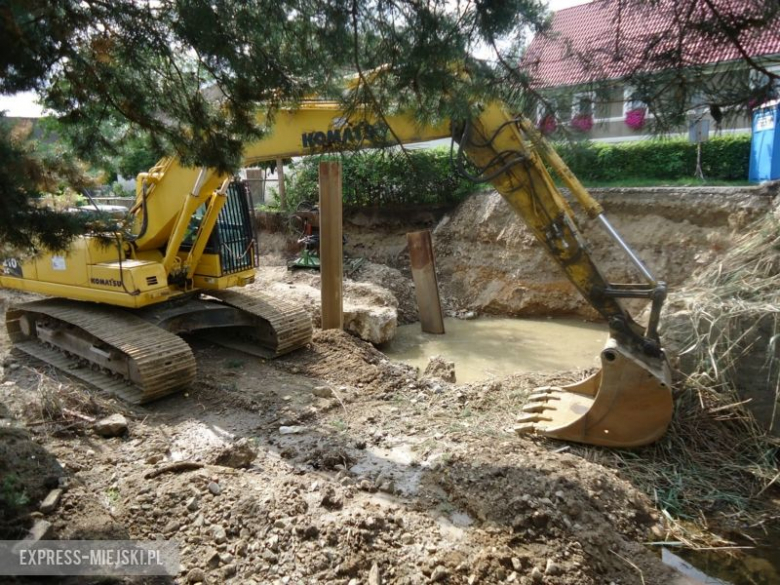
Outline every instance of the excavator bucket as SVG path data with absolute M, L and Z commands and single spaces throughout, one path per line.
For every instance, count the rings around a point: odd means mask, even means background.
M 519 433 L 533 433 L 564 440 L 602 446 L 632 448 L 652 443 L 664 434 L 672 418 L 671 372 L 665 357 L 654 358 L 649 364 L 647 358 L 637 359 L 611 337 L 601 355 L 602 367 L 600 371 L 580 382 L 562 387 L 545 387 L 534 390 L 524 408 L 525 414 L 518 419 L 519 425 L 515 430 Z

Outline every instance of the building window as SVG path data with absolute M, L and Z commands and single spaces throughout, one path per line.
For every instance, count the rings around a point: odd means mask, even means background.
M 593 92 L 583 92 L 574 94 L 572 105 L 572 118 L 579 116 L 589 116 L 592 118 L 594 114 L 594 109 L 595 97 Z
M 771 79 L 767 74 L 759 70 L 751 69 L 749 75 L 749 85 L 751 90 L 755 91 L 762 90 L 767 99 L 775 99 L 780 97 L 780 79 L 775 78 Z M 780 76 L 780 66 L 767 66 L 765 69 L 775 75 Z
M 647 109 L 647 105 L 639 96 L 639 94 L 636 88 L 632 86 L 625 86 L 624 90 L 623 113 L 624 118 L 629 112 L 640 109 Z
M 544 96 L 544 99 L 539 99 L 536 104 L 536 121 L 539 126 L 545 121 L 545 127 L 550 127 L 550 121 L 554 121 L 556 128 L 558 123 L 566 123 L 571 119 L 570 111 L 571 95 L 564 95 Z

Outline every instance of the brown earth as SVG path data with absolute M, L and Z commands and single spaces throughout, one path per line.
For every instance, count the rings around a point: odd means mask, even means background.
M 48 488 L 60 484 L 68 488 L 58 509 L 47 517 L 59 538 L 171 538 L 181 542 L 181 572 L 175 582 L 244 583 L 365 583 L 375 563 L 384 583 L 546 583 L 553 584 L 642 583 L 670 583 L 671 573 L 639 543 L 664 530 L 648 499 L 605 467 L 511 434 L 512 410 L 521 403 L 524 387 L 550 380 L 517 378 L 484 386 L 457 386 L 412 378 L 408 368 L 391 364 L 371 346 L 342 332 L 317 332 L 312 347 L 272 363 L 206 345 L 195 345 L 201 374 L 189 392 L 137 409 L 100 396 L 66 376 L 6 351 L 0 398 L 5 407 L 2 424 L 8 447 L 4 473 L 16 476 L 30 501 L 4 513 L 3 538 L 21 537 Z M 131 421 L 126 437 L 100 439 L 75 412 L 95 418 L 119 410 Z M 244 470 L 213 464 L 222 452 L 241 437 L 251 440 L 258 454 Z M 203 465 L 199 469 L 155 473 L 180 460 Z M 332 389 L 332 398 L 320 398 L 312 392 L 325 385 Z
M 11 352 L 5 332 L 0 333 L 0 502 L 0 538 L 19 538 L 38 516 L 37 505 L 52 486 L 66 489 L 59 507 L 47 516 L 58 538 L 172 538 L 181 544 L 181 571 L 172 583 L 397 583 L 650 584 L 681 583 L 642 542 L 666 537 L 666 526 L 648 498 L 620 477 L 594 449 L 570 449 L 560 443 L 516 436 L 510 429 L 530 387 L 566 381 L 570 376 L 517 376 L 484 384 L 456 385 L 429 378 L 418 379 L 412 369 L 392 363 L 370 345 L 341 332 L 316 332 L 312 345 L 273 363 L 191 339 L 201 373 L 188 391 L 144 407 L 129 407 L 37 362 Z M 445 297 L 451 312 L 468 309 L 509 314 L 584 312 L 583 305 L 554 273 L 525 230 L 512 222 L 496 195 L 484 194 L 464 204 L 436 229 L 436 244 Z M 404 223 L 381 227 L 364 218 L 349 223 L 347 251 L 391 265 L 367 264 L 347 287 L 357 297 L 398 307 L 403 319 L 412 319 L 412 292 L 404 263 Z M 700 226 L 690 218 L 673 220 L 659 211 L 638 251 L 654 251 L 647 260 L 655 270 L 682 280 L 701 254 L 714 254 L 730 240 L 722 225 Z M 258 288 L 279 285 L 282 295 L 295 288 L 316 288 L 316 275 L 281 273 L 289 240 L 271 235 Z M 116 412 L 126 414 L 130 431 L 123 437 L 99 438 L 89 421 Z M 226 450 L 246 453 L 247 444 L 234 445 L 245 438 L 252 449 L 246 469 L 226 466 Z M 612 217 L 629 241 L 640 234 L 619 212 Z M 24 296 L 0 290 L 2 305 Z M 415 227 L 436 224 L 436 215 L 416 221 Z
M 482 313 L 521 316 L 550 315 L 577 315 L 594 319 L 594 313 L 550 259 L 543 248 L 497 193 L 485 191 L 470 198 L 454 210 L 439 210 L 409 218 L 412 228 L 396 220 L 359 213 L 345 217 L 346 252 L 398 269 L 409 277 L 405 234 L 412 229 L 432 229 L 437 265 L 445 306 L 452 311 L 472 310 Z M 771 208 L 774 193 L 763 188 L 713 188 L 691 189 L 593 189 L 594 196 L 600 200 L 610 221 L 657 278 L 666 282 L 672 290 L 682 285 L 692 272 L 718 258 L 748 223 Z M 591 243 L 593 256 L 602 271 L 614 282 L 636 281 L 637 277 L 627 258 L 595 221 L 577 217 L 583 232 Z

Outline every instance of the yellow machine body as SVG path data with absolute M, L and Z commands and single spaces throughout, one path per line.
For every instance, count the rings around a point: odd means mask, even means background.
M 490 182 L 524 221 L 582 295 L 600 312 L 610 326 L 610 340 L 602 355 L 603 368 L 597 375 L 570 387 L 541 389 L 533 394 L 518 432 L 531 431 L 553 437 L 592 444 L 632 447 L 652 442 L 663 434 L 670 421 L 672 410 L 669 369 L 656 333 L 657 318 L 666 288 L 652 278 L 603 217 L 603 211 L 526 119 L 510 115 L 500 103 L 486 104 L 478 117 L 461 125 L 420 126 L 411 115 L 400 114 L 378 119 L 369 114 L 346 115 L 339 104 L 316 101 L 277 112 L 266 137 L 247 146 L 244 156 L 246 164 L 285 157 L 430 140 L 455 135 L 462 153 L 482 174 L 474 179 Z M 30 260 L 4 258 L 0 286 L 82 301 L 136 309 L 158 305 L 200 291 L 218 291 L 252 282 L 256 266 L 254 261 L 239 270 L 226 267 L 232 257 L 254 255 L 254 242 L 228 255 L 209 249 L 209 241 L 216 229 L 246 230 L 251 214 L 234 224 L 225 224 L 220 213 L 228 197 L 228 179 L 208 169 L 183 167 L 176 158 L 166 158 L 138 178 L 130 233 L 80 238 L 66 252 L 41 254 Z M 569 204 L 556 187 L 546 167 L 556 172 L 591 218 L 601 220 L 646 278 L 643 284 L 612 284 L 601 274 L 591 258 Z M 645 330 L 636 324 L 620 304 L 619 298 L 645 298 L 653 302 L 651 321 Z M 46 309 L 44 320 L 71 313 L 59 306 Z M 21 312 L 14 317 L 19 332 L 31 328 Z

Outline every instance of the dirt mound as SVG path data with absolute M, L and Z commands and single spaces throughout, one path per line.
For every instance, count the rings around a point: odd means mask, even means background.
M 356 280 L 376 284 L 390 291 L 396 300 L 399 325 L 419 321 L 413 282 L 409 273 L 405 274 L 396 268 L 367 261 L 353 277 Z
M 37 508 L 39 502 L 48 494 L 49 490 L 58 486 L 58 480 L 63 474 L 60 464 L 45 448 L 35 442 L 33 437 L 25 428 L 9 428 L 0 426 L 0 539 L 11 540 L 22 538 L 31 524 L 29 514 Z M 2 404 L 0 402 L 0 420 L 4 419 Z
M 335 385 L 348 385 L 360 388 L 364 392 L 388 392 L 397 386 L 399 375 L 412 370 L 406 366 L 389 363 L 385 355 L 369 344 L 341 330 L 315 330 L 311 351 L 298 355 L 286 357 L 279 363 L 286 363 L 297 373 L 302 373 L 310 377 L 319 379 Z
M 503 582 L 514 572 L 545 575 L 544 582 L 567 583 L 600 583 L 620 578 L 630 569 L 622 555 L 628 550 L 632 560 L 651 572 L 653 563 L 647 551 L 630 543 L 645 537 L 657 519 L 646 498 L 627 483 L 576 456 L 554 455 L 533 445 L 524 445 L 520 453 L 516 446 L 484 440 L 471 445 L 448 462 L 447 473 L 434 478 L 453 504 L 481 523 L 486 533 L 483 537 L 486 541 L 499 535 L 505 546 L 492 555 L 481 551 L 470 559 L 473 573 L 486 582 Z
M 398 321 L 398 299 L 383 283 L 393 281 L 392 276 L 385 275 L 383 268 L 366 262 L 359 272 L 365 276 L 360 277 L 353 275 L 345 278 L 343 282 L 343 304 L 345 329 L 373 343 L 380 344 L 393 339 Z M 307 270 L 288 271 L 285 266 L 263 266 L 258 270 L 255 283 L 249 286 L 249 291 L 255 290 L 292 301 L 308 310 L 316 327 L 321 324 L 321 280 L 319 272 Z M 408 291 L 404 291 L 403 285 L 395 285 L 395 289 L 408 295 Z
M 510 582 L 560 585 L 643 582 L 637 567 L 648 582 L 668 583 L 671 576 L 652 554 L 637 545 L 658 522 L 647 499 L 603 467 L 577 456 L 557 453 L 511 432 L 511 423 L 529 384 L 555 380 L 532 376 L 465 387 L 417 377 L 408 368 L 392 365 L 373 346 L 339 331 L 317 331 L 311 347 L 274 362 L 238 356 L 228 350 L 195 344 L 201 374 L 189 392 L 125 412 L 130 424 L 127 436 L 107 439 L 94 435 L 87 424 L 55 438 L 52 423 L 31 427 L 32 437 L 60 463 L 67 488 L 59 507 L 48 515 L 57 537 L 169 538 L 181 542 L 181 582 L 225 583 L 376 582 L 411 585 L 428 582 L 461 584 Z M 17 424 L 36 422 L 24 403 L 22 368 L 5 373 L 15 390 L 3 395 Z M 253 443 L 239 469 L 209 463 L 242 440 Z M 62 391 L 90 393 L 87 388 L 60 381 Z

